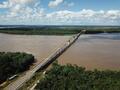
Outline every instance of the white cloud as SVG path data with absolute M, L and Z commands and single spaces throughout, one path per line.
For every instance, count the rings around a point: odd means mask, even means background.
M 9 0 L 10 3 L 17 4 L 24 4 L 31 3 L 35 0 Z
M 63 0 L 53 0 L 55 1 L 50 1 L 48 5 L 48 6 L 54 8 L 52 7 L 56 7 L 60 4 L 63 3 Z
M 60 22 L 67 24 L 104 24 L 102 25 L 107 24 L 120 24 L 120 10 L 110 10 L 106 11 L 100 10 L 101 11 L 88 10 L 84 9 L 82 10 L 77 12 L 65 10 L 63 11 L 59 11 L 47 14 L 47 16 L 46 16 L 49 20 L 49 21 L 53 22 L 53 21 L 57 23 L 62 23 Z M 54 21 L 53 19 L 54 17 Z
M 68 7 L 71 7 L 75 5 L 72 1 L 71 3 L 68 3 Z
M 5 19 L 3 20 L 3 16 L 1 20 L 1 21 L 6 21 L 5 20 L 8 22 L 11 22 L 16 24 L 16 22 L 20 24 L 63 24 L 61 25 L 69 24 L 73 24 L 71 25 L 76 24 L 81 25 L 90 24 L 95 25 L 93 24 L 102 25 L 115 25 L 115 24 L 119 25 L 120 23 L 120 10 L 111 10 L 107 11 L 99 10 L 101 11 L 88 10 L 84 9 L 80 11 L 76 12 L 66 10 L 62 11 L 58 11 L 50 13 L 46 13 L 45 14 L 44 9 L 38 8 L 40 9 L 32 9 L 28 7 L 24 8 L 22 8 L 18 5 L 19 6 L 16 6 L 9 16 L 4 17 Z M 19 10 L 19 15 L 17 11 Z M 17 13 L 14 13 L 15 12 Z M 13 17 L 10 17 L 11 16 Z
M 108 11 L 107 11 L 105 16 L 103 17 L 107 18 L 116 19 L 119 17 L 120 19 L 120 10 L 110 10 Z
M 0 8 L 9 8 L 10 6 L 9 2 L 5 2 L 7 1 L 3 2 L 4 3 L 0 4 Z
M 3 14 L 0 14 L 0 24 L 33 24 L 60 24 L 65 25 L 70 24 L 74 25 L 73 24 L 83 25 L 87 24 L 96 25 L 94 24 L 101 25 L 114 25 L 112 24 L 120 25 L 120 10 L 110 10 L 106 11 L 102 10 L 97 11 L 89 9 L 85 9 L 78 11 L 63 10 L 51 12 L 50 13 L 46 13 L 44 8 L 40 8 L 39 6 L 40 4 L 39 0 L 37 2 L 34 0 L 11 0 L 4 2 L 1 5 L 0 3 L 0 8 L 8 8 L 8 9 L 7 13 Z M 53 6 L 52 4 L 49 6 L 54 7 L 55 7 L 59 5 L 59 4 L 63 2 L 63 0 L 55 0 Z M 71 5 L 69 6 L 72 6 L 72 3 L 70 3 Z M 52 0 L 51 2 L 53 3 Z M 30 3 L 33 2 L 35 3 Z
M 29 15 L 27 14 L 32 14 L 37 11 L 35 10 L 38 9 L 40 10 L 39 7 L 37 7 L 40 3 L 40 1 L 36 0 L 9 0 L 7 1 L 6 1 L 1 4 L 0 3 L 0 8 L 7 8 L 7 14 L 5 16 L 10 18 L 11 17 L 19 17 L 23 15 L 26 15 L 26 13 L 28 17 Z
M 0 3 L 0 8 L 9 8 L 14 7 L 14 5 L 18 4 L 22 5 L 31 4 L 35 2 L 37 0 L 7 0 L 9 1 L 4 1 L 1 5 Z

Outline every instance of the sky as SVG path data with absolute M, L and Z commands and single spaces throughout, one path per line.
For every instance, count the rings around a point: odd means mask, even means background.
M 120 25 L 120 0 L 0 0 L 0 25 Z

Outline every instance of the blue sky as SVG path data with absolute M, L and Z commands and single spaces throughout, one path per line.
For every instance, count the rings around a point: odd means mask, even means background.
M 68 3 L 74 2 L 73 3 L 76 5 L 72 7 L 66 8 L 69 9 L 70 8 L 70 10 L 77 11 L 79 11 L 81 9 L 85 9 L 100 10 L 105 10 L 116 9 L 120 9 L 120 1 L 118 0 L 63 0 Z M 48 4 L 50 0 L 42 0 L 41 3 L 44 7 L 45 5 L 45 8 L 50 9 L 48 6 Z M 61 7 L 65 5 L 62 4 L 58 7 Z
M 20 25 L 18 24 L 29 25 L 27 24 L 34 25 L 120 25 L 120 0 L 0 0 L 0 24 L 15 24 Z

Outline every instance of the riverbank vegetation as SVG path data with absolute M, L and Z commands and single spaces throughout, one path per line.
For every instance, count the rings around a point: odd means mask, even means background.
M 67 65 L 60 65 L 56 63 L 54 63 L 52 68 L 46 72 L 46 73 L 43 79 L 41 80 L 40 81 L 36 87 L 36 90 L 120 90 L 120 71 L 108 71 L 110 70 L 103 71 L 93 70 L 95 71 L 85 70 L 85 68 L 76 66 L 76 65 L 73 66 L 69 64 Z
M 67 35 L 76 34 L 80 32 L 80 31 L 86 29 L 84 30 L 88 30 L 84 33 L 86 34 L 90 34 L 105 33 L 120 33 L 120 27 L 118 26 L 113 26 L 109 27 L 101 26 L 102 27 L 98 26 L 100 27 L 94 26 L 80 26 L 82 27 L 78 26 L 73 26 L 75 27 L 69 26 L 64 27 L 62 26 L 57 26 L 59 27 L 55 26 L 40 26 L 42 27 L 34 26 L 28 26 L 24 27 L 23 26 L 19 27 L 14 28 L 16 27 L 14 27 L 0 28 L 0 33 L 14 34 L 18 34 L 33 35 Z
M 0 83 L 4 82 L 6 80 L 12 76 L 19 73 L 24 71 L 28 69 L 29 69 L 30 65 L 34 62 L 34 56 L 30 54 L 15 52 L 17 53 L 6 52 L 8 53 L 2 52 L 0 52 Z
M 23 35 L 21 34 L 26 35 L 67 35 L 76 34 L 80 32 L 79 30 L 70 30 L 64 29 L 50 28 L 3 28 L 5 29 L 0 29 L 0 33 L 14 34 L 19 34 Z

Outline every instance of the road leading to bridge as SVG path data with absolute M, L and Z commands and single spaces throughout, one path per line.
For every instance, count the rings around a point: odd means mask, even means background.
M 63 53 L 64 53 L 64 51 L 68 49 L 79 37 L 79 36 L 85 32 L 85 30 L 82 30 L 80 33 L 73 36 L 72 35 L 72 39 L 71 37 L 61 48 L 59 48 L 47 58 L 44 60 L 38 65 L 34 68 L 30 70 L 27 72 L 26 73 L 26 74 L 20 77 L 15 81 L 10 84 L 5 88 L 3 89 L 6 90 L 17 90 L 26 82 L 31 78 L 34 76 L 35 72 L 41 69 L 42 69 L 47 66 L 51 63 Z

